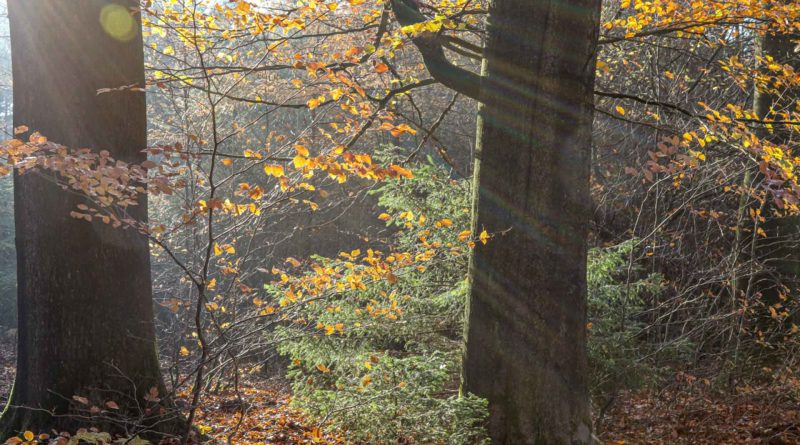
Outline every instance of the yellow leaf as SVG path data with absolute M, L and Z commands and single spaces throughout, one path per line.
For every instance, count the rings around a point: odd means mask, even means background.
M 319 106 L 326 101 L 326 97 L 324 96 L 318 96 L 317 98 L 313 98 L 308 101 L 307 105 L 309 109 L 313 109 Z
M 30 431 L 25 431 L 23 435 L 24 439 L 27 441 L 32 441 L 35 437 L 34 433 Z
M 207 285 L 207 289 L 212 290 L 216 287 L 217 281 L 216 283 L 216 278 L 212 278 L 208 283 Z
M 309 157 L 309 151 L 305 146 L 297 144 L 294 147 L 298 155 L 305 157 Z
M 705 153 L 697 151 L 690 150 L 690 154 L 694 157 L 701 161 L 705 161 L 706 159 L 706 157 Z
M 273 176 L 279 178 L 285 176 L 285 174 L 283 166 L 270 164 L 265 164 L 263 168 L 265 173 L 270 176 Z
M 490 237 L 486 230 L 484 230 L 480 233 L 479 238 L 479 239 L 484 245 L 487 244 L 488 240 Z
M 236 10 L 242 14 L 247 14 L 250 10 L 251 6 L 248 2 L 244 1 L 239 1 L 236 7 Z
M 338 88 L 337 89 L 331 90 L 330 93 L 331 97 L 333 100 L 337 100 L 342 97 L 344 93 L 342 89 Z
M 461 232 L 460 232 L 458 236 L 459 241 L 464 241 L 466 240 L 471 236 L 472 232 L 471 230 L 465 230 Z
M 624 116 L 625 114 L 625 109 L 621 106 L 617 105 L 615 108 L 616 112 L 619 114 Z
M 180 355 L 184 357 L 189 356 L 190 352 L 189 351 L 185 346 L 181 346 L 180 351 Z
M 384 221 L 388 221 L 392 218 L 391 217 L 390 215 L 386 213 L 383 213 L 378 216 L 379 221 L 380 220 Z
M 308 158 L 298 155 L 293 158 L 293 164 L 296 169 L 300 169 L 304 167 L 308 164 Z
M 327 373 L 330 372 L 330 369 L 326 366 L 323 364 L 317 364 L 316 367 L 319 371 L 323 373 Z

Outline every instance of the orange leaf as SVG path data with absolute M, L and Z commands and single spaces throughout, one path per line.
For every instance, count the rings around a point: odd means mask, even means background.
M 383 63 L 379 63 L 375 65 L 375 72 L 381 74 L 386 72 L 389 71 L 389 67 L 385 64 Z

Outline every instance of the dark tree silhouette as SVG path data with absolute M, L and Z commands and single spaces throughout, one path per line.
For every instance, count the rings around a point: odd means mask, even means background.
M 69 216 L 83 198 L 58 187 L 50 173 L 44 171 L 15 176 L 16 239 L 18 262 L 18 366 L 14 389 L 0 421 L 0 437 L 26 430 L 38 431 L 68 430 L 89 424 L 103 424 L 102 417 L 75 417 L 75 412 L 87 412 L 90 403 L 105 408 L 102 404 L 112 399 L 120 408 L 115 415 L 133 417 L 143 429 L 156 422 L 161 410 L 143 398 L 154 388 L 162 395 L 164 391 L 156 350 L 153 317 L 148 240 L 134 229 L 116 229 L 97 221 L 90 223 Z M 65 2 L 46 0 L 9 0 L 13 66 L 14 126 L 25 126 L 67 147 L 109 151 L 114 158 L 129 162 L 143 162 L 146 143 L 145 94 L 128 88 L 98 95 L 98 89 L 133 85 L 144 87 L 143 47 L 140 18 L 135 12 L 137 0 L 76 0 Z M 142 196 L 139 205 L 128 210 L 132 217 L 145 221 L 147 214 L 146 197 Z M 170 423 L 160 419 L 159 429 Z M 113 429 L 107 418 L 104 425 Z

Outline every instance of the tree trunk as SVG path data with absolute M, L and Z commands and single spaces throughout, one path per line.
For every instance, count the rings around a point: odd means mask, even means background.
M 760 292 L 766 303 L 773 304 L 781 301 L 779 295 L 788 291 L 795 292 L 800 284 L 800 258 L 796 252 L 800 243 L 799 217 L 795 216 L 776 216 L 772 214 L 774 207 L 770 196 L 766 196 L 767 201 L 761 211 L 766 220 L 762 226 L 767 238 L 753 237 L 756 244 L 756 255 L 767 271 L 756 276 L 757 282 L 754 290 Z M 783 117 L 780 113 L 795 111 L 796 102 L 800 94 L 796 89 L 774 91 L 775 86 L 765 90 L 755 89 L 754 98 L 754 111 L 759 119 L 790 120 Z M 775 63 L 790 65 L 796 70 L 800 70 L 800 56 L 794 51 L 799 35 L 767 33 L 757 40 L 757 54 L 762 57 L 772 57 Z M 777 145 L 789 145 L 796 137 L 793 125 L 776 125 L 771 133 L 765 129 L 760 136 Z M 770 75 L 769 69 L 764 68 L 764 74 Z
M 596 41 L 599 28 L 600 0 L 492 0 L 489 7 L 488 39 L 485 47 L 475 170 L 474 234 L 485 230 L 495 236 L 486 244 L 475 247 L 470 267 L 471 284 L 462 389 L 488 399 L 490 412 L 488 429 L 494 444 L 586 444 L 592 442 L 586 359 L 586 261 L 588 225 L 590 218 L 590 157 Z
M 41 432 L 69 430 L 88 425 L 120 428 L 106 418 L 111 415 L 135 417 L 141 428 L 155 421 L 160 409 L 153 400 L 142 400 L 152 387 L 165 394 L 155 346 L 148 240 L 132 229 L 116 229 L 98 222 L 89 223 L 69 216 L 83 198 L 56 186 L 50 173 L 44 171 L 15 176 L 15 211 L 18 270 L 18 314 L 19 332 L 17 375 L 8 406 L 0 420 L 0 437 L 26 430 Z M 146 143 L 145 94 L 129 90 L 98 94 L 98 89 L 133 85 L 144 86 L 143 48 L 140 17 L 129 13 L 139 2 L 135 0 L 9 0 L 13 66 L 14 126 L 26 126 L 67 147 L 109 151 L 114 158 L 129 162 L 143 162 Z M 128 210 L 135 219 L 147 219 L 146 196 L 140 196 L 140 205 Z M 91 404 L 109 412 L 81 418 L 71 414 L 88 415 Z M 121 409 L 111 410 L 103 404 L 112 399 Z M 73 395 L 88 398 L 88 406 Z

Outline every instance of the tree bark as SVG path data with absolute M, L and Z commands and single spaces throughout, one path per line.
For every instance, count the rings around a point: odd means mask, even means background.
M 474 234 L 485 230 L 494 235 L 485 246 L 480 241 L 474 250 L 470 267 L 471 286 L 468 307 L 462 389 L 488 399 L 490 413 L 488 428 L 493 444 L 582 444 L 593 443 L 587 382 L 586 335 L 586 252 L 591 199 L 589 193 L 591 131 L 593 112 L 593 92 L 600 0 L 492 0 L 490 6 L 484 58 L 475 169 Z
M 767 201 L 763 207 L 762 214 L 766 220 L 762 226 L 767 238 L 753 237 L 756 244 L 756 255 L 767 271 L 756 276 L 757 283 L 753 290 L 760 292 L 765 302 L 771 305 L 780 301 L 780 294 L 786 291 L 795 292 L 800 284 L 800 258 L 796 252 L 800 241 L 800 219 L 796 216 L 777 216 L 772 214 L 774 207 L 771 196 L 766 196 Z M 768 32 L 757 40 L 756 53 L 762 58 L 770 57 L 779 64 L 792 66 L 796 71 L 800 69 L 800 56 L 794 51 L 799 35 Z M 754 111 L 759 119 L 768 119 L 785 120 L 779 113 L 794 110 L 800 93 L 797 89 L 789 89 L 785 91 L 763 90 L 756 88 L 754 92 Z M 760 136 L 778 145 L 791 144 L 795 136 L 794 126 L 775 125 L 772 133 L 764 129 Z M 765 68 L 762 73 L 769 75 L 769 70 Z
M 85 199 L 57 186 L 51 174 L 43 171 L 15 176 L 15 210 L 18 275 L 18 357 L 16 381 L 7 407 L 0 420 L 0 438 L 26 430 L 41 432 L 72 430 L 80 426 L 100 425 L 104 428 L 117 428 L 104 412 L 94 417 L 86 413 L 90 407 L 72 396 L 86 397 L 90 404 L 106 410 L 104 403 L 112 399 L 121 409 L 108 411 L 117 416 L 130 416 L 144 429 L 156 422 L 161 408 L 143 398 L 154 387 L 162 398 L 165 392 L 156 351 L 151 288 L 148 240 L 133 229 L 116 229 L 98 222 L 90 223 L 70 217 L 70 211 Z M 127 89 L 98 95 L 98 89 L 134 85 L 144 87 L 143 47 L 140 17 L 129 13 L 139 4 L 137 0 L 8 0 L 13 64 L 14 126 L 26 126 L 71 149 L 87 147 L 97 151 L 107 149 L 114 158 L 131 163 L 145 161 L 146 133 L 145 94 Z M 138 221 L 147 219 L 146 197 L 141 195 L 138 206 L 127 209 Z M 163 420 L 155 429 L 164 429 L 171 423 Z

